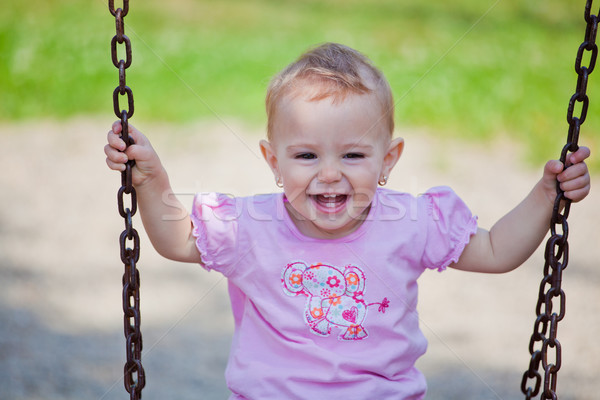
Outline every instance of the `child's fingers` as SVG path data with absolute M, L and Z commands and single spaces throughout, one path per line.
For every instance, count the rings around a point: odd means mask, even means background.
M 574 190 L 566 191 L 564 191 L 566 197 L 571 200 L 575 202 L 582 200 L 589 194 L 590 190 L 590 186 L 589 185 L 582 188 Z
M 104 149 L 106 156 L 106 162 L 110 169 L 120 171 L 125 171 L 125 164 L 128 158 L 126 154 L 119 151 L 107 144 Z
M 570 154 L 569 153 L 568 160 L 568 164 L 576 164 L 581 162 L 588 158 L 591 154 L 591 152 L 589 148 L 585 146 L 581 146 L 577 151 Z
M 134 141 L 135 143 L 139 143 L 139 139 L 143 139 L 143 134 L 132 125 L 128 124 L 129 131 L 128 134 Z M 122 129 L 121 121 L 118 120 L 113 123 L 111 131 L 112 132 L 118 136 L 120 136 L 121 135 Z
M 133 143 L 138 144 L 143 144 L 147 142 L 146 137 L 132 125 L 128 123 L 129 131 L 129 138 L 133 140 Z M 116 121 L 113 125 L 113 129 L 112 130 L 117 136 L 121 137 L 121 133 L 122 129 L 120 121 Z M 125 149 L 123 146 L 123 150 Z
M 126 149 L 126 145 L 124 141 L 123 141 L 118 133 L 114 132 L 114 130 L 112 130 L 108 132 L 107 137 L 107 141 L 109 146 L 117 150 L 122 151 Z
M 112 132 L 113 132 L 118 135 L 119 134 L 121 133 L 122 129 L 122 125 L 120 120 L 116 120 L 118 121 L 113 122 L 112 127 Z
M 124 152 L 121 151 L 110 144 L 106 144 L 104 148 L 104 151 L 107 157 L 107 158 L 116 163 L 124 163 L 128 161 L 128 155 Z
M 577 190 L 590 186 L 590 178 L 588 173 L 583 175 L 560 183 L 560 188 L 565 192 Z
M 560 174 L 563 170 L 563 164 L 558 160 L 549 160 L 545 165 L 543 173 L 544 174 L 544 178 L 550 181 L 555 181 L 558 174 Z
M 591 153 L 589 147 L 581 146 L 577 151 L 568 155 L 567 160 L 567 164 L 568 168 L 563 169 L 563 166 L 561 162 L 557 160 L 552 160 L 547 163 L 544 170 L 544 174 L 550 176 L 555 173 L 557 179 L 561 182 L 575 178 L 588 173 L 588 168 L 584 161 L 589 157 Z
M 121 136 L 122 127 L 121 126 L 120 121 L 116 121 L 113 125 L 111 131 L 108 132 L 107 139 L 109 144 L 116 149 L 120 151 L 124 151 L 127 147 Z M 129 137 L 133 139 L 133 143 L 138 144 L 145 144 L 147 140 L 144 135 L 133 126 L 129 124 Z
M 579 162 L 570 166 L 563 171 L 559 174 L 558 174 L 556 179 L 560 182 L 564 182 L 575 179 L 581 176 L 588 175 L 588 168 L 585 162 Z
M 566 197 L 576 202 L 585 198 L 590 193 L 591 182 L 588 168 L 584 160 L 590 156 L 590 149 L 583 147 L 576 152 L 571 154 L 570 161 L 575 163 L 557 176 L 561 188 L 564 192 Z
M 106 157 L 106 162 L 108 166 L 111 170 L 118 171 L 120 172 L 125 171 L 126 167 L 126 165 L 122 163 L 115 163 L 110 160 L 107 158 Z

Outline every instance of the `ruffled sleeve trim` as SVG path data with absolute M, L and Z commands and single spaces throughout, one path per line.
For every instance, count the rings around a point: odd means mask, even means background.
M 202 267 L 208 270 L 212 270 L 214 265 L 214 261 L 208 254 L 208 250 L 207 231 L 204 224 L 199 220 L 195 213 L 190 214 L 192 225 L 193 225 L 192 234 L 196 239 L 196 246 L 200 254 Z
M 471 236 L 477 232 L 478 227 L 477 220 L 477 216 L 472 216 L 465 227 L 462 233 L 455 238 L 452 245 L 453 249 L 446 260 L 436 269 L 440 272 L 446 270 L 449 265 L 458 261 L 464 250 L 466 246 L 470 241 Z
M 477 219 L 461 199 L 448 187 L 443 186 L 430 189 L 423 195 L 427 200 L 428 229 L 425 253 L 425 264 L 428 268 L 443 271 L 450 265 L 458 261 L 472 235 L 476 233 L 478 228 Z
M 192 234 L 196 239 L 196 246 L 200 254 L 203 267 L 208 270 L 216 269 L 227 275 L 234 264 L 232 260 L 236 259 L 238 246 L 238 222 L 239 216 L 235 199 L 226 195 L 217 193 L 200 193 L 195 196 L 190 217 L 193 225 Z

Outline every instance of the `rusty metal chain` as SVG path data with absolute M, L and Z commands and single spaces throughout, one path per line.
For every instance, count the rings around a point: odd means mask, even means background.
M 126 162 L 126 168 L 121 175 L 121 186 L 117 194 L 118 210 L 125 223 L 125 229 L 121 234 L 119 239 L 120 247 L 120 258 L 124 264 L 123 289 L 124 334 L 126 339 L 126 362 L 124 366 L 124 385 L 132 400 L 141 399 L 141 392 L 145 385 L 145 373 L 141 362 L 142 342 L 142 337 L 140 329 L 140 299 L 139 295 L 140 277 L 136 264 L 139 260 L 140 240 L 138 233 L 132 224 L 132 217 L 136 214 L 137 208 L 136 191 L 132 184 L 132 169 L 135 161 Z M 116 29 L 116 34 L 111 41 L 111 56 L 113 64 L 119 71 L 119 84 L 113 92 L 113 105 L 115 114 L 121 121 L 122 130 L 121 137 L 129 147 L 134 141 L 129 137 L 128 121 L 134 113 L 133 92 L 126 84 L 126 70 L 132 63 L 131 41 L 124 33 L 124 18 L 129 12 L 129 0 L 123 0 L 123 7 L 115 9 L 113 0 L 108 0 L 109 12 L 115 17 Z M 121 96 L 127 96 L 128 110 L 121 109 L 119 102 Z M 125 60 L 119 58 L 117 54 L 117 45 L 124 45 Z M 125 199 L 126 195 L 130 197 L 128 205 Z
M 568 225 L 567 220 L 570 209 L 571 201 L 565 197 L 557 181 L 556 188 L 557 192 L 550 227 L 551 235 L 546 244 L 545 253 L 544 276 L 541 282 L 536 309 L 537 316 L 529 345 L 529 350 L 531 357 L 528 370 L 524 373 L 521 385 L 521 390 L 527 400 L 532 399 L 541 391 L 540 400 L 550 399 L 556 400 L 557 375 L 562 363 L 562 349 L 557 337 L 558 323 L 564 318 L 566 310 L 566 295 L 561 287 L 563 271 L 568 267 Z M 587 0 L 584 16 L 587 25 L 584 40 L 577 52 L 575 67 L 578 77 L 575 92 L 569 101 L 567 119 L 569 125 L 567 141 L 561 152 L 560 160 L 565 166 L 568 153 L 577 151 L 580 128 L 585 121 L 589 104 L 589 99 L 586 93 L 589 75 L 594 69 L 598 52 L 596 37 L 598 26 L 598 15 L 591 15 L 592 0 Z M 582 108 L 578 117 L 573 115 L 577 102 Z M 588 66 L 582 65 L 584 55 L 589 53 Z M 544 377 L 539 371 L 541 363 Z

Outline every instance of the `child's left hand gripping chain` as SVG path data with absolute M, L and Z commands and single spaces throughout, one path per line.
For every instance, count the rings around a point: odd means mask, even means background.
M 565 197 L 575 202 L 581 201 L 589 194 L 591 186 L 589 171 L 585 161 L 591 154 L 590 149 L 582 146 L 576 151 L 568 155 L 566 160 L 567 168 L 564 168 L 562 163 L 557 160 L 548 161 L 545 166 L 542 180 L 546 194 L 552 203 L 556 197 L 556 181 L 560 182 L 560 188 L 565 192 Z
M 132 182 L 134 186 L 138 187 L 150 181 L 162 171 L 162 166 L 158 156 L 151 145 L 149 141 L 143 134 L 129 123 L 129 136 L 133 139 L 133 143 L 128 148 L 120 136 L 122 128 L 120 121 L 113 122 L 112 129 L 108 132 L 107 139 L 108 143 L 104 148 L 106 156 L 106 162 L 110 169 L 118 171 L 124 171 L 126 162 L 130 160 L 135 160 L 135 165 L 132 170 Z

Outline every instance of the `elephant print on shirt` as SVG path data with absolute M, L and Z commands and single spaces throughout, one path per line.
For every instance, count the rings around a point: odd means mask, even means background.
M 378 311 L 384 313 L 390 302 L 385 298 L 379 303 L 367 304 L 363 298 L 365 287 L 365 273 L 357 266 L 347 266 L 342 270 L 333 266 L 320 263 L 309 266 L 303 262 L 293 262 L 284 267 L 282 274 L 282 283 L 284 292 L 290 296 L 296 296 L 303 295 L 308 297 L 305 310 L 305 320 L 312 332 L 320 336 L 329 336 L 333 325 L 341 330 L 339 340 L 359 340 L 369 337 L 364 325 L 369 305 L 379 305 Z

